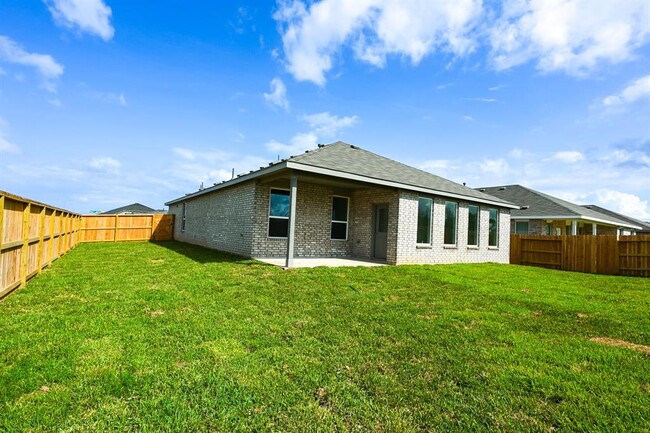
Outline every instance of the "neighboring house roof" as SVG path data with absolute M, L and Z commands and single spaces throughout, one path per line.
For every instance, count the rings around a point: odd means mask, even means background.
M 642 231 L 650 231 L 650 222 L 646 222 L 624 215 L 596 205 L 591 204 L 589 205 L 582 205 L 583 207 L 594 210 L 603 214 L 611 216 L 627 222 L 631 224 L 637 225 L 641 227 Z
M 158 211 L 154 209 L 139 203 L 134 203 L 129 205 L 124 206 L 114 209 L 107 211 L 101 213 L 104 214 L 123 214 L 127 213 L 132 214 L 141 214 L 160 213 L 165 211 Z
M 631 223 L 615 216 L 608 215 L 561 199 L 520 185 L 505 185 L 503 186 L 497 186 L 477 188 L 478 190 L 521 206 L 522 208 L 511 211 L 511 219 L 584 219 L 608 224 L 612 225 L 637 229 L 642 228 L 637 224 Z
M 335 143 L 326 145 L 319 145 L 318 149 L 308 151 L 303 154 L 279 161 L 271 163 L 267 166 L 213 186 L 171 201 L 167 205 L 175 203 L 262 176 L 282 170 L 287 169 L 335 177 L 383 186 L 394 187 L 413 191 L 489 204 L 509 208 L 518 207 L 505 200 L 492 196 L 424 171 L 339 141 Z

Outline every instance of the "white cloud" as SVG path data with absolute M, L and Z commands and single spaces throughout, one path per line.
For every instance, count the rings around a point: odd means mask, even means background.
M 191 150 L 191 149 L 176 147 L 178 148 L 173 148 L 173 153 L 185 160 L 192 161 L 200 161 L 212 163 L 226 161 L 234 156 L 230 153 L 219 150 L 203 151 L 205 150 Z
M 475 119 L 472 116 L 468 115 L 463 115 L 463 119 L 467 121 L 472 121 Z
M 79 31 L 89 33 L 98 36 L 105 41 L 109 41 L 114 36 L 114 29 L 111 23 L 111 16 L 112 12 L 111 8 L 106 5 L 103 0 L 44 0 L 56 23 L 68 28 L 77 28 Z
M 318 136 L 313 132 L 306 132 L 304 133 L 297 133 L 291 138 L 288 144 L 282 143 L 275 140 L 272 140 L 266 143 L 266 147 L 269 151 L 281 154 L 288 154 L 293 155 L 304 152 L 304 151 L 316 148 L 318 143 Z
M 650 98 L 650 75 L 646 75 L 630 83 L 619 93 L 605 97 L 602 101 L 603 106 L 608 107 L 620 106 L 626 104 L 631 104 L 643 99 Z
M 125 96 L 123 93 L 101 92 L 93 92 L 89 94 L 95 99 L 101 102 L 111 104 L 116 104 L 122 106 L 127 106 L 127 101 Z
M 89 163 L 89 167 L 111 174 L 115 174 L 119 173 L 121 162 L 111 157 L 98 157 L 92 159 Z
M 483 172 L 501 177 L 502 177 L 508 173 L 510 168 L 508 162 L 504 159 L 485 159 L 478 165 Z
M 650 219 L 650 206 L 647 200 L 643 200 L 638 196 L 633 194 L 607 189 L 601 189 L 596 191 L 595 195 L 599 204 L 614 211 L 627 215 L 633 216 L 640 219 Z
M 8 127 L 8 123 L 0 116 L 0 153 L 11 153 L 15 154 L 20 152 L 20 148 L 16 145 L 8 140 L 5 136 L 5 131 Z
M 358 123 L 359 119 L 357 116 L 349 116 L 339 117 L 335 115 L 332 115 L 328 112 L 323 112 L 304 116 L 301 119 L 307 122 L 314 132 L 320 136 L 331 137 L 336 136 L 342 129 L 350 127 Z
M 600 63 L 618 63 L 632 58 L 634 50 L 646 42 L 650 33 L 650 3 L 646 0 L 606 1 L 580 0 L 510 0 L 503 3 L 501 15 L 492 24 L 489 31 L 492 50 L 491 57 L 495 67 L 499 70 L 507 69 L 531 61 L 536 61 L 538 69 L 545 72 L 563 71 L 573 75 L 583 75 L 591 71 Z
M 427 0 L 405 0 L 397 2 L 392 0 L 359 0 L 351 2 L 344 0 L 324 0 L 308 5 L 298 0 L 291 1 L 280 1 L 279 9 L 273 16 L 281 26 L 283 46 L 287 62 L 287 69 L 298 81 L 311 81 L 322 86 L 326 82 L 325 73 L 332 69 L 334 57 L 344 44 L 350 44 L 357 59 L 379 67 L 385 66 L 387 55 L 398 55 L 409 59 L 415 66 L 427 55 L 438 49 L 460 55 L 470 52 L 474 47 L 474 41 L 467 35 L 482 11 L 480 0 L 441 0 L 433 3 Z
M 288 143 L 281 142 L 276 140 L 271 140 L 264 145 L 269 151 L 283 155 L 294 155 L 312 149 L 316 148 L 321 138 L 328 138 L 336 137 L 341 133 L 343 129 L 353 126 L 360 121 L 358 116 L 345 116 L 341 117 L 333 115 L 328 112 L 322 112 L 303 116 L 299 119 L 309 124 L 311 131 L 297 133 L 291 137 Z
M 558 151 L 553 154 L 550 159 L 555 160 L 566 163 L 573 163 L 585 160 L 585 155 L 578 151 Z
M 636 50 L 648 41 L 650 34 L 650 3 L 646 0 L 604 1 L 582 0 L 506 0 L 502 3 L 477 0 L 355 0 L 324 0 L 313 2 L 298 0 L 278 0 L 279 6 L 274 18 L 280 26 L 286 68 L 297 81 L 310 81 L 322 86 L 326 81 L 326 75 L 349 49 L 357 60 L 379 67 L 384 67 L 389 56 L 402 57 L 417 66 L 425 56 L 438 52 L 452 57 L 448 64 L 455 65 L 456 59 L 475 51 L 476 47 L 484 45 L 488 47 L 490 63 L 499 71 L 532 61 L 536 62 L 538 69 L 545 72 L 562 71 L 572 75 L 585 75 L 604 62 L 613 64 L 632 59 Z M 500 85 L 490 89 L 499 90 Z
M 36 69 L 44 79 L 43 87 L 50 92 L 56 92 L 55 80 L 59 78 L 64 73 L 64 67 L 55 61 L 53 57 L 47 54 L 31 53 L 24 50 L 21 46 L 11 39 L 5 36 L 0 35 L 0 60 L 15 64 L 32 67 Z
M 286 92 L 286 87 L 281 79 L 276 77 L 271 80 L 270 85 L 271 89 L 270 93 L 264 93 L 263 95 L 265 100 L 271 104 L 287 110 L 289 109 L 289 103 Z
M 468 98 L 468 100 L 473 101 L 491 103 L 495 102 L 499 102 L 497 99 L 493 98 L 480 97 L 477 97 L 473 98 Z

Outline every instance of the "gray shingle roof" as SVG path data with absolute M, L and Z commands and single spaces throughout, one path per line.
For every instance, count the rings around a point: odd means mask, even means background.
M 335 143 L 323 146 L 313 151 L 292 157 L 289 161 L 301 164 L 323 168 L 340 172 L 359 175 L 374 179 L 387 181 L 454 194 L 470 198 L 510 204 L 507 200 L 493 197 L 471 188 L 454 182 L 433 174 L 376 154 L 340 141 Z
M 425 171 L 407 165 L 339 141 L 328 145 L 321 145 L 316 149 L 281 161 L 273 162 L 259 170 L 239 175 L 235 178 L 167 202 L 166 205 L 177 203 L 201 195 L 205 194 L 281 170 L 291 169 L 299 171 L 315 172 L 320 170 L 321 174 L 364 182 L 371 183 L 421 192 L 457 198 L 511 208 L 516 207 L 512 203 L 498 197 L 492 196 Z
M 643 231 L 650 231 L 650 223 L 646 222 L 624 215 L 596 205 L 591 204 L 589 205 L 583 205 L 581 206 L 601 213 L 607 215 L 614 217 L 632 224 L 638 225 L 642 227 Z
M 506 185 L 504 186 L 499 186 L 476 188 L 486 193 L 526 208 L 517 210 L 511 210 L 511 216 L 513 219 L 531 217 L 559 217 L 593 219 L 593 220 L 604 221 L 614 225 L 626 227 L 633 227 L 637 225 L 623 220 L 561 199 L 520 185 Z
M 102 213 L 103 214 L 121 214 L 125 213 L 142 214 L 157 213 L 161 213 L 161 212 L 147 206 L 143 205 L 139 203 L 134 203 L 132 204 L 113 209 Z

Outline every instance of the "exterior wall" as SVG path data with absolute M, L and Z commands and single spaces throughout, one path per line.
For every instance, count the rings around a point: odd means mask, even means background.
M 617 229 L 616 227 L 600 225 L 597 225 L 597 234 L 600 235 L 616 235 L 617 233 Z
M 353 230 L 351 239 L 352 255 L 355 257 L 372 259 L 374 255 L 374 209 L 376 205 L 388 204 L 388 224 L 387 253 L 386 262 L 390 264 L 397 264 L 397 256 L 398 221 L 399 199 L 398 191 L 389 189 L 376 188 L 354 191 L 352 199 L 352 212 Z
M 444 246 L 444 233 L 445 203 L 446 199 L 434 196 L 431 241 L 430 245 L 417 245 L 417 226 L 418 194 L 406 191 L 400 191 L 399 198 L 399 223 L 400 229 L 398 233 L 396 264 L 423 263 L 435 264 L 448 263 L 471 263 L 486 262 L 509 263 L 510 214 L 508 209 L 500 209 L 499 218 L 498 247 L 488 247 L 489 223 L 489 206 L 481 205 L 479 213 L 479 247 L 467 246 L 468 218 L 468 202 L 459 201 L 457 228 L 457 246 Z
M 296 217 L 294 252 L 294 257 L 342 257 L 351 255 L 352 213 L 353 199 L 349 192 L 337 191 L 331 187 L 298 181 L 297 190 Z M 270 192 L 272 188 L 282 188 L 260 183 L 257 187 L 255 198 L 254 224 L 252 230 L 252 257 L 286 257 L 287 247 L 287 238 L 268 238 L 268 219 Z M 350 196 L 348 212 L 348 240 L 331 240 L 331 225 L 332 199 L 333 195 Z
M 183 203 L 177 203 L 170 206 L 169 213 L 175 215 L 174 221 L 174 239 L 184 242 L 200 245 L 245 256 L 251 256 L 253 225 L 253 211 L 255 196 L 255 182 L 248 182 L 243 184 L 194 198 L 185 202 L 186 206 L 185 231 L 181 230 L 182 224 L 182 213 Z
M 515 234 L 516 232 L 516 222 L 519 221 L 524 222 L 522 221 L 528 222 L 528 234 L 535 235 L 539 235 L 546 234 L 546 230 L 547 224 L 545 220 L 535 219 L 522 219 L 516 220 L 511 218 L 510 227 L 510 233 Z

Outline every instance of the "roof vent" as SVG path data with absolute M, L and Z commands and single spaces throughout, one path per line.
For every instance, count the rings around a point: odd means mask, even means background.
M 506 187 L 500 187 L 499 190 L 500 191 L 506 190 Z
M 485 192 L 486 189 L 484 188 L 480 188 L 479 191 L 481 192 Z
M 318 148 L 322 148 L 326 146 L 325 145 L 320 143 L 318 144 Z
M 350 145 L 350 148 L 354 149 L 358 149 L 360 148 L 354 145 Z
M 526 205 L 522 206 L 520 206 L 520 209 L 523 210 L 529 209 L 530 206 Z

